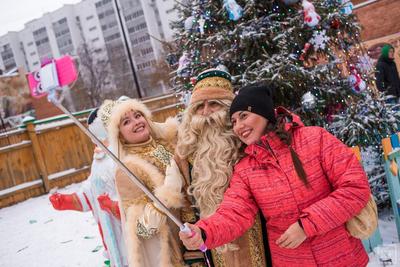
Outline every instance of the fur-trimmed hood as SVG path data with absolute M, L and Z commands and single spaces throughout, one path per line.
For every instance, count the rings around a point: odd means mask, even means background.
M 176 118 L 168 118 L 164 123 L 154 122 L 152 119 L 152 113 L 143 103 L 136 99 L 130 99 L 119 103 L 115 105 L 112 111 L 109 124 L 108 126 L 108 130 L 110 145 L 113 151 L 118 152 L 118 157 L 124 157 L 124 151 L 121 151 L 122 147 L 119 136 L 119 127 L 120 121 L 123 115 L 127 112 L 131 110 L 140 111 L 138 112 L 142 113 L 149 125 L 152 138 L 163 142 L 175 144 L 177 135 L 178 121 Z

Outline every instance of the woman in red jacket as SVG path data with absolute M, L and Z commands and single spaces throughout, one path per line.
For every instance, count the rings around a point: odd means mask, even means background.
M 302 266 L 358 267 L 367 265 L 368 257 L 360 240 L 351 236 L 346 229 L 345 222 L 361 211 L 367 204 L 370 193 L 369 185 L 365 174 L 354 153 L 339 140 L 320 127 L 305 127 L 298 116 L 280 107 L 274 112 L 272 98 L 267 87 L 260 85 L 244 87 L 235 98 L 230 109 L 234 132 L 247 146 L 245 150 L 246 155 L 235 167 L 234 173 L 223 200 L 215 214 L 190 226 L 197 234 L 193 236 L 181 232 L 180 237 L 188 249 L 197 249 L 204 241 L 207 248 L 213 248 L 232 241 L 243 234 L 253 224 L 256 213 L 260 207 L 266 219 L 273 266 Z

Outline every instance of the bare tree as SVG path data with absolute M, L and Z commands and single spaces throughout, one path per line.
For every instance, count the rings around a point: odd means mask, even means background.
M 83 43 L 78 49 L 77 53 L 79 57 L 79 68 L 81 75 L 82 82 L 88 96 L 91 106 L 94 107 L 101 103 L 104 92 L 110 90 L 111 83 L 111 79 L 110 66 L 105 56 L 100 55 L 105 52 L 104 49 L 96 49 L 89 47 L 87 43 Z

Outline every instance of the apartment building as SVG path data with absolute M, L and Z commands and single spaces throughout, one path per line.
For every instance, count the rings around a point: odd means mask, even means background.
M 56 58 L 67 54 L 80 57 L 85 49 L 97 62 L 107 62 L 111 72 L 110 85 L 111 90 L 120 89 L 131 90 L 130 96 L 137 96 L 132 70 L 127 57 L 127 45 L 132 56 L 133 63 L 141 90 L 142 96 L 150 96 L 160 94 L 166 91 L 165 85 L 160 83 L 156 86 L 150 82 L 151 74 L 155 72 L 157 62 L 163 58 L 162 42 L 171 41 L 173 33 L 169 26 L 169 22 L 177 18 L 173 0 L 84 0 L 74 5 L 66 5 L 55 11 L 45 14 L 41 17 L 26 23 L 24 29 L 19 32 L 12 32 L 0 37 L 0 68 L 7 71 L 11 70 L 16 67 L 21 66 L 31 71 L 39 68 L 42 60 L 46 58 Z M 117 2 L 120 13 L 121 21 L 117 11 Z M 126 43 L 123 37 L 123 31 L 126 36 Z
M 0 37 L 0 67 L 3 71 L 8 72 L 14 70 L 18 67 L 22 67 L 26 68 L 25 52 L 24 47 L 20 40 L 19 36 L 17 32 L 10 32 L 6 35 Z

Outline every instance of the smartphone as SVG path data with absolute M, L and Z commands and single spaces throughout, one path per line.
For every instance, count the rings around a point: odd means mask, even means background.
M 36 98 L 40 98 L 46 95 L 50 89 L 52 89 L 68 85 L 75 81 L 76 81 L 78 75 L 76 67 L 73 58 L 70 56 L 65 56 L 58 59 L 52 60 L 42 65 L 40 70 L 34 71 L 28 74 L 27 78 L 30 90 L 32 97 Z

